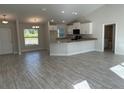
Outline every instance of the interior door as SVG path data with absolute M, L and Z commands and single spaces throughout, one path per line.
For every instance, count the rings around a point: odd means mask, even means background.
M 8 28 L 0 28 L 0 54 L 9 54 L 13 52 L 12 46 L 11 35 L 11 30 Z

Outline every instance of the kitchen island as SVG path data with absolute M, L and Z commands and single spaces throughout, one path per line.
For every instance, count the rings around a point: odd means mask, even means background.
M 50 56 L 68 56 L 77 54 L 89 52 L 97 50 L 95 48 L 95 43 L 97 39 L 95 38 L 89 38 L 87 39 L 73 40 L 67 39 L 61 40 L 57 40 L 53 42 L 50 43 Z

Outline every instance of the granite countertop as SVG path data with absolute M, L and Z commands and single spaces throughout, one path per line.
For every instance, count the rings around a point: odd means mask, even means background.
M 75 42 L 86 41 L 97 40 L 97 38 L 84 38 L 76 40 L 66 39 L 58 39 L 55 41 L 50 42 L 52 43 L 70 43 Z

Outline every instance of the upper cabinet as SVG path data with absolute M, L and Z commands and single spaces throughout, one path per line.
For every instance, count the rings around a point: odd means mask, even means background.
M 69 34 L 73 34 L 73 29 L 80 29 L 80 34 L 92 34 L 92 23 L 91 22 L 89 23 L 85 23 L 75 22 L 77 23 L 73 23 L 73 25 L 69 25 L 68 28 L 67 33 Z
M 80 22 L 77 22 L 73 23 L 73 29 L 80 29 L 81 23 Z
M 50 25 L 49 28 L 50 31 L 57 31 L 57 25 Z
M 80 29 L 81 25 L 80 22 L 77 22 L 73 23 L 73 25 L 68 25 L 67 28 L 67 33 L 69 34 L 73 34 L 73 29 Z
M 69 34 L 73 34 L 73 25 L 69 25 L 68 27 L 67 25 L 67 33 Z
M 92 34 L 92 23 L 85 23 L 81 24 L 80 29 L 81 27 L 80 32 L 82 34 Z

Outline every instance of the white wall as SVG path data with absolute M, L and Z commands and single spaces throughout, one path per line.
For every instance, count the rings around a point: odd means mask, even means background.
M 25 46 L 24 43 L 24 36 L 23 32 L 25 28 L 32 28 L 32 24 L 22 23 L 20 23 L 19 26 L 19 32 L 21 44 L 21 50 L 22 52 L 27 51 L 35 50 L 44 49 L 48 49 L 48 43 L 47 45 L 48 41 L 47 38 L 48 40 L 47 25 L 48 24 L 37 24 L 40 26 L 39 37 L 39 45 L 37 46 Z M 16 23 L 14 22 L 10 22 L 10 20 L 8 24 L 1 24 L 0 22 L 0 28 L 10 28 L 12 33 L 12 41 L 13 53 L 18 53 L 18 42 L 17 38 Z
M 50 26 L 49 22 L 48 22 L 44 24 L 44 30 L 45 42 L 45 47 L 48 51 L 49 49 L 49 45 L 50 47 L 49 43 L 50 45 L 50 33 L 48 29 L 49 24 Z
M 103 24 L 111 24 L 115 23 L 117 27 L 116 31 L 117 31 L 116 35 L 117 39 L 116 40 L 115 53 L 118 54 L 123 54 L 124 56 L 124 5 L 106 5 L 104 6 L 90 14 L 88 17 L 87 15 L 87 19 L 93 22 L 93 32 L 94 36 L 98 38 L 98 40 L 96 44 L 97 51 L 103 51 L 103 47 L 102 49 L 103 44 L 104 40 L 103 42 Z
M 8 24 L 4 24 L 0 23 L 0 28 L 7 28 L 11 29 L 11 36 L 12 34 L 11 38 L 12 36 L 12 41 L 13 53 L 16 53 L 18 49 L 17 40 L 16 26 L 15 22 L 10 22 L 10 20 Z
M 45 42 L 46 39 L 45 34 L 46 29 L 45 31 L 44 26 L 43 24 L 36 24 L 40 26 L 39 33 L 39 45 L 35 46 L 37 45 L 33 46 L 25 46 L 24 43 L 24 33 L 23 33 L 25 28 L 26 29 L 32 28 L 32 26 L 33 24 L 20 23 L 19 27 L 20 29 L 20 35 L 21 39 L 20 37 L 21 41 L 21 48 L 22 52 L 34 50 L 45 49 L 46 48 L 45 45 L 46 47 Z

